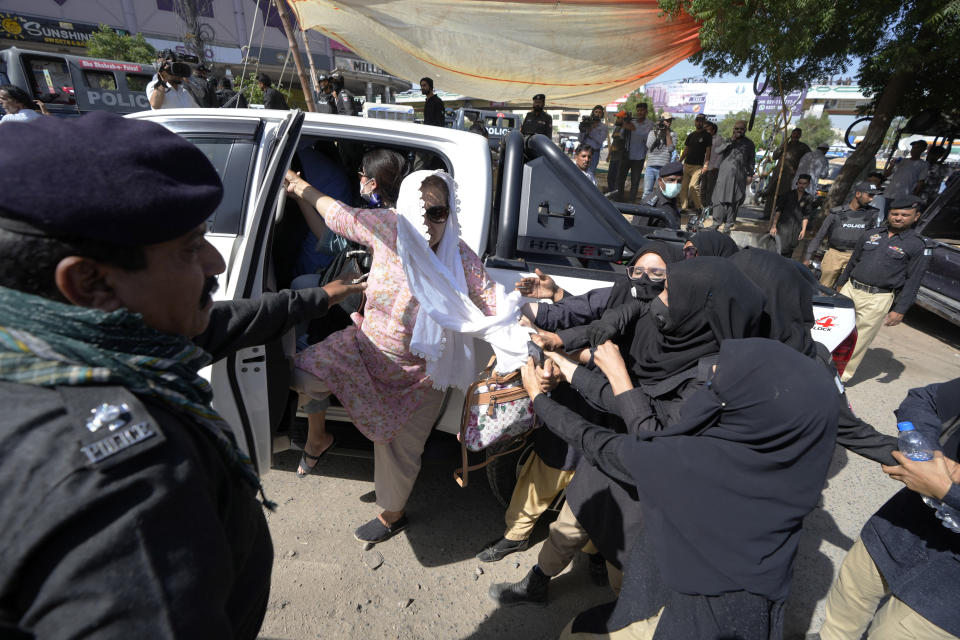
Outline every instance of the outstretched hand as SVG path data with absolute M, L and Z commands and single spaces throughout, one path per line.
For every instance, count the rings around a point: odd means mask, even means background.
M 540 381 L 537 374 L 537 368 L 532 357 L 529 357 L 527 361 L 520 369 L 523 387 L 530 397 L 531 401 L 541 394 Z
M 310 185 L 306 181 L 302 179 L 299 173 L 288 169 L 284 178 L 283 185 L 288 195 L 298 199 L 302 198 L 303 190 Z
M 945 496 L 950 489 L 954 481 L 951 471 L 955 471 L 956 464 L 952 461 L 948 464 L 941 451 L 935 451 L 933 459 L 926 461 L 918 461 L 908 458 L 899 451 L 893 451 L 892 455 L 900 464 L 896 466 L 881 465 L 884 472 L 894 479 L 902 482 L 910 489 L 920 494 L 940 500 Z
M 530 340 L 545 351 L 553 351 L 563 349 L 563 342 L 559 335 L 542 329 L 538 327 L 526 317 L 521 317 L 520 322 L 521 326 L 528 327 L 534 329 L 535 333 L 530 335 Z
M 557 303 L 563 296 L 563 291 L 549 275 L 545 274 L 538 268 L 535 271 L 536 276 L 523 278 L 515 284 L 515 289 L 520 292 L 523 296 L 541 299 L 550 299 Z
M 337 279 L 330 282 L 322 287 L 327 293 L 329 297 L 328 306 L 332 306 L 340 302 L 351 295 L 361 293 L 365 290 L 367 286 L 366 282 L 359 282 L 360 275 L 354 271 L 345 271 L 338 274 Z
M 597 346 L 593 354 L 594 363 L 598 366 L 611 383 L 611 388 L 615 395 L 633 388 L 633 384 L 619 348 L 614 342 L 608 340 Z

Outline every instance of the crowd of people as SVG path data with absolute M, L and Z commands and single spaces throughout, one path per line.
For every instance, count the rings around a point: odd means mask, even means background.
M 923 463 L 900 455 L 896 441 L 857 418 L 844 390 L 881 324 L 896 325 L 913 302 L 929 254 L 915 230 L 927 166 L 901 163 L 884 190 L 864 180 L 848 205 L 831 212 L 815 239 L 829 242 L 823 277 L 855 302 L 860 339 L 841 379 L 828 351 L 812 339 L 814 278 L 805 266 L 775 252 L 739 247 L 728 234 L 754 170 L 754 149 L 739 121 L 726 141 L 701 117 L 680 152 L 669 112 L 653 123 L 620 116 L 618 171 L 611 184 L 623 195 L 627 170 L 635 193 L 643 172 L 645 202 L 676 211 L 711 203 L 718 229 L 699 230 L 681 244 L 650 241 L 631 257 L 612 285 L 572 296 L 541 271 L 506 290 L 488 275 L 480 258 L 460 237 L 458 182 L 386 148 L 365 150 L 356 182 L 323 141 L 300 148 L 282 187 L 306 228 L 293 269 L 300 283 L 254 300 L 211 302 L 224 261 L 205 237 L 205 222 L 224 194 L 219 175 L 201 150 L 156 123 L 98 112 L 75 119 L 48 118 L 0 129 L 0 186 L 8 196 L 0 210 L 0 405 L 8 416 L 0 435 L 0 475 L 8 485 L 0 506 L 10 525 L 0 532 L 0 630 L 43 637 L 74 635 L 255 638 L 266 612 L 273 552 L 263 509 L 275 509 L 224 420 L 211 405 L 212 391 L 199 369 L 246 346 L 264 344 L 297 327 L 298 350 L 291 363 L 292 386 L 309 418 L 297 474 L 307 478 L 337 444 L 324 419 L 332 395 L 373 445 L 377 514 L 353 531 L 363 543 L 384 543 L 411 524 L 406 511 L 425 443 L 449 389 L 469 389 L 477 374 L 475 340 L 490 343 L 502 371 L 518 370 L 540 424 L 505 516 L 504 535 L 481 549 L 477 559 L 490 563 L 527 548 L 532 526 L 562 491 L 566 499 L 534 564 L 521 581 L 491 585 L 488 595 L 500 605 L 547 604 L 552 579 L 586 546 L 594 568 L 614 588 L 615 600 L 575 615 L 560 637 L 780 639 L 803 518 L 818 504 L 835 444 L 875 461 L 906 486 L 869 520 L 828 596 L 823 638 L 904 637 L 894 626 L 937 639 L 960 636 L 951 596 L 959 568 L 960 541 L 923 502 L 923 497 L 960 509 L 960 380 L 913 390 L 896 413 L 941 443 L 942 453 Z M 777 159 L 794 167 L 772 205 L 771 233 L 793 239 L 808 233 L 811 175 L 798 170 L 812 150 L 795 145 Z M 600 105 L 584 123 L 576 164 L 591 179 L 607 132 Z M 194 96 L 161 71 L 149 92 L 156 109 Z M 368 275 L 342 270 L 344 257 L 357 247 L 369 255 Z M 542 94 L 523 126 L 535 134 L 549 127 Z M 333 305 L 362 293 L 365 297 L 346 322 L 334 322 Z M 331 77 L 331 110 L 347 97 Z M 306 325 L 320 320 L 326 335 L 313 340 Z M 264 101 L 283 100 L 263 77 Z M 883 190 L 890 213 L 870 207 Z M 52 171 L 63 178 L 53 190 L 43 181 Z M 635 155 L 625 133 L 646 141 Z M 150 188 L 116 190 L 115 185 L 135 181 Z M 433 82 L 424 77 L 420 86 L 430 100 Z

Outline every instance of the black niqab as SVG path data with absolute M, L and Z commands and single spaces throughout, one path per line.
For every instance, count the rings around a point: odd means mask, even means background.
M 764 304 L 763 294 L 730 261 L 714 257 L 696 258 L 667 265 L 669 325 L 661 332 L 653 313 L 643 313 L 637 321 L 627 364 L 640 384 L 660 381 L 694 366 L 701 358 L 718 352 L 724 339 L 752 337 L 758 335 Z
M 698 256 L 729 257 L 738 252 L 739 248 L 733 240 L 727 235 L 711 229 L 704 229 L 697 232 L 690 236 L 689 241 L 697 248 Z
M 786 598 L 803 518 L 818 502 L 833 451 L 837 419 L 838 403 L 810 401 L 835 395 L 836 389 L 820 364 L 773 340 L 757 338 L 722 342 L 716 373 L 709 387 L 701 389 L 684 405 L 679 422 L 661 432 L 644 432 L 625 442 L 622 456 L 633 476 L 648 518 L 650 537 L 662 578 L 675 591 L 688 594 L 713 595 L 741 590 L 778 600 Z
M 607 308 L 618 306 L 633 298 L 640 300 L 649 300 L 655 297 L 663 288 L 662 283 L 652 282 L 646 274 L 639 280 L 631 280 L 627 275 L 619 274 L 613 284 L 608 302 Z M 629 266 L 634 266 L 642 256 L 651 253 L 658 255 L 667 265 L 681 261 L 683 257 L 682 252 L 675 245 L 661 241 L 652 241 L 647 243 L 631 261 Z
M 813 291 L 810 284 L 798 270 L 797 263 L 772 252 L 755 249 L 744 249 L 729 259 L 763 292 L 766 300 L 760 335 L 783 343 L 810 357 L 816 357 L 816 345 L 810 333 L 814 323 L 812 299 Z

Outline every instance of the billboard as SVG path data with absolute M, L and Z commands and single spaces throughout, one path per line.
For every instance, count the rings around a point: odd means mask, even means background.
M 92 35 L 99 29 L 99 25 L 84 23 L 64 21 L 10 12 L 0 12 L 0 37 L 12 40 L 28 42 L 39 42 L 49 44 L 65 46 L 85 46 Z M 124 29 L 113 28 L 118 34 L 129 34 Z
M 689 115 L 701 113 L 720 116 L 741 111 L 751 111 L 755 97 L 752 82 L 665 82 L 647 85 L 644 90 L 658 110 L 666 110 L 678 115 Z M 781 110 L 781 102 L 779 96 L 773 95 L 771 89 L 767 89 L 762 95 L 758 97 L 758 113 L 774 113 Z M 802 115 L 803 102 L 806 96 L 806 90 L 789 93 L 785 98 L 786 104 L 795 117 Z

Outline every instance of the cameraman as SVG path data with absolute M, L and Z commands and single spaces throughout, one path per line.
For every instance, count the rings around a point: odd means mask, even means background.
M 184 85 L 184 78 L 189 76 L 191 72 L 189 65 L 185 63 L 177 61 L 175 53 L 169 50 L 159 52 L 156 64 L 158 70 L 146 88 L 146 94 L 150 103 L 151 109 L 197 108 L 198 104 Z
M 671 130 L 673 116 L 665 110 L 661 115 L 657 125 L 648 135 L 646 143 L 647 149 L 646 167 L 644 175 L 644 191 L 643 198 L 646 199 L 653 190 L 660 173 L 661 168 L 671 161 L 679 136 Z
M 593 176 L 595 176 L 596 169 L 600 159 L 600 153 L 607 138 L 609 128 L 604 122 L 604 107 L 601 105 L 596 105 L 593 109 L 590 116 L 585 116 L 581 121 L 579 126 L 580 132 L 578 139 L 581 146 L 589 146 L 595 150 L 591 158 L 589 167 L 587 172 Z

